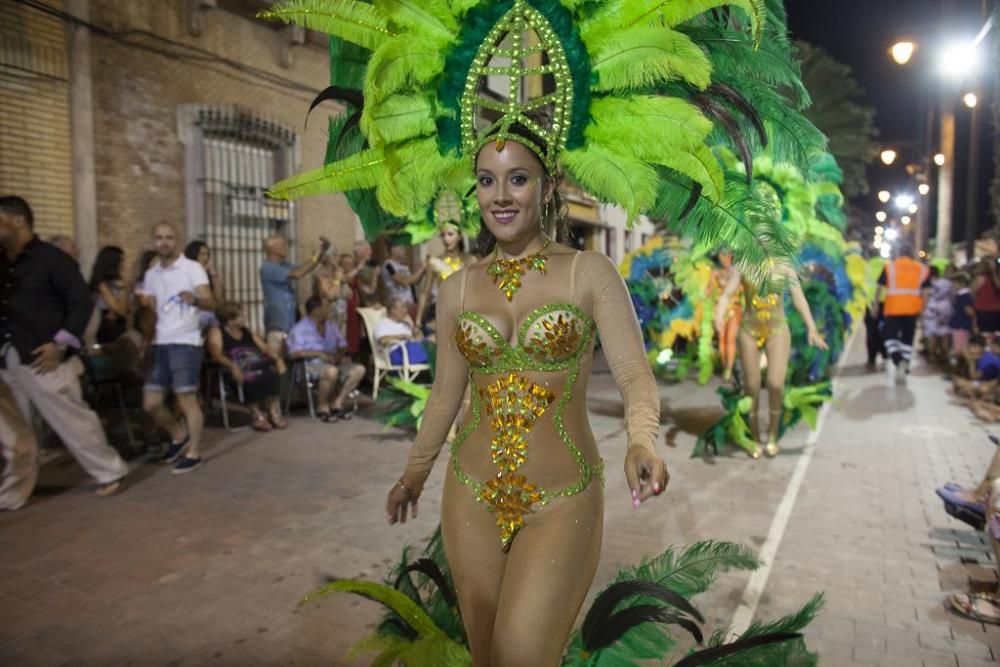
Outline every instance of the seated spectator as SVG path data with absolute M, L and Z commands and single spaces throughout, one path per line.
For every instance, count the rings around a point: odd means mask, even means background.
M 387 315 L 378 322 L 373 333 L 377 345 L 384 349 L 389 350 L 389 359 L 392 364 L 397 365 L 402 364 L 403 360 L 402 346 L 397 345 L 393 347 L 395 343 L 404 343 L 410 364 L 426 363 L 428 358 L 426 349 L 422 342 L 423 335 L 419 328 L 415 326 L 409 316 L 408 311 L 409 304 L 400 297 L 389 298 L 387 309 Z
M 986 349 L 986 343 L 982 336 L 976 335 L 971 337 L 964 353 L 966 364 L 967 378 L 956 377 L 953 381 L 953 386 L 955 394 L 960 397 L 972 399 L 980 399 L 993 396 L 1000 376 L 1000 358 L 995 351 Z
M 306 316 L 293 326 L 287 339 L 287 344 L 290 358 L 294 360 L 305 359 L 305 367 L 310 379 L 319 383 L 317 417 L 326 422 L 336 421 L 342 418 L 350 418 L 351 413 L 344 408 L 345 400 L 356 388 L 365 375 L 365 367 L 353 362 L 345 353 L 347 342 L 334 322 L 330 321 L 331 305 L 318 296 L 312 296 L 305 303 Z M 334 399 L 329 400 L 339 382 L 339 391 Z
M 105 246 L 99 251 L 94 263 L 89 286 L 91 293 L 95 300 L 95 306 L 99 320 L 96 336 L 96 343 L 103 345 L 110 344 L 118 340 L 128 329 L 128 321 L 130 293 L 123 279 L 123 271 L 125 252 L 118 246 Z
M 280 377 L 287 369 L 282 359 L 273 359 L 268 355 L 265 341 L 246 326 L 245 314 L 241 305 L 233 302 L 225 302 L 214 311 L 219 325 L 209 329 L 206 343 L 211 361 L 227 369 L 235 383 L 242 386 L 244 402 L 251 408 L 253 416 L 252 428 L 265 432 L 273 428 L 284 429 L 288 423 L 282 418 L 279 401 Z

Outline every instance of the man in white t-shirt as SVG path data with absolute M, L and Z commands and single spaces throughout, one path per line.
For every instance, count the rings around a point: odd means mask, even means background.
M 153 227 L 152 236 L 157 258 L 144 276 L 143 293 L 138 296 L 143 305 L 156 312 L 156 327 L 152 350 L 152 362 L 144 388 L 143 407 L 171 437 L 171 442 L 162 460 L 174 465 L 173 472 L 178 474 L 192 471 L 201 465 L 200 447 L 204 418 L 197 398 L 203 349 L 199 318 L 199 310 L 213 310 L 216 306 L 203 265 L 182 255 L 177 230 L 173 225 L 162 221 Z M 164 394 L 171 387 L 174 391 L 187 426 L 186 430 L 164 405 Z

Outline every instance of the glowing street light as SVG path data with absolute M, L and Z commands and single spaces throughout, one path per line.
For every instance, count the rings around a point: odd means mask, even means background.
M 918 191 L 920 195 L 925 196 L 929 194 L 930 188 L 929 184 L 925 183 L 918 184 Z
M 963 96 L 963 100 L 964 104 L 969 108 L 976 108 L 978 101 L 978 99 L 975 93 L 970 92 Z
M 879 225 L 880 226 L 876 226 L 874 231 L 875 231 L 876 236 L 881 236 L 884 232 L 885 230 L 883 226 Z
M 896 43 L 891 47 L 890 52 L 893 59 L 898 65 L 905 65 L 910 61 L 916 49 L 916 44 L 909 41 L 901 41 Z
M 946 161 L 946 156 L 942 153 L 935 154 L 933 159 L 935 164 L 938 166 L 943 166 Z
M 887 215 L 885 211 L 878 211 L 875 216 L 877 221 L 880 222 L 885 222 L 887 218 Z M 877 230 L 882 228 L 878 227 Z
M 890 241 L 892 241 L 898 238 L 899 232 L 895 228 L 891 228 L 886 230 L 885 234 L 885 238 Z
M 891 246 L 888 244 L 884 244 L 881 246 L 880 255 L 881 257 L 887 259 L 891 256 Z
M 960 79 L 973 73 L 978 69 L 980 62 L 980 53 L 975 44 L 968 42 L 954 42 L 946 47 L 940 56 L 939 65 L 940 72 L 945 76 L 954 79 Z
M 914 202 L 913 196 L 908 194 L 901 194 L 896 196 L 894 202 L 897 207 L 902 210 L 908 209 Z
M 890 200 L 892 196 L 890 192 L 886 190 L 883 190 L 878 192 L 878 198 L 881 202 L 886 203 Z
M 901 223 L 905 226 L 909 225 L 912 221 L 911 217 L 907 215 L 905 215 L 901 217 Z
M 913 203 L 914 204 L 910 204 L 907 210 L 909 214 L 915 214 L 918 212 L 919 208 L 917 204 Z
M 886 149 L 881 152 L 880 156 L 882 161 L 885 165 L 889 165 L 893 164 L 897 156 L 897 151 L 890 149 Z

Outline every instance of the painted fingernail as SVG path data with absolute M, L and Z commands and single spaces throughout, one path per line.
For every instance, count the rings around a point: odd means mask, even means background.
M 653 489 L 654 493 L 659 493 L 660 491 L 660 486 L 658 482 L 654 482 L 653 485 Z
M 638 495 L 638 491 L 633 489 L 631 492 L 631 495 L 633 499 L 637 499 L 639 494 Z
M 634 498 L 636 499 L 633 499 L 633 506 L 634 508 L 638 508 L 640 505 L 641 504 L 639 499 L 638 498 Z

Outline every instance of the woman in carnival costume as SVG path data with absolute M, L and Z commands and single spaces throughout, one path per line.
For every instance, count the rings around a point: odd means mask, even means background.
M 716 331 L 719 343 L 719 352 L 723 373 L 723 381 L 728 382 L 732 377 L 736 357 L 738 333 L 741 327 L 743 308 L 739 293 L 731 298 L 721 326 L 716 321 Z M 724 292 L 735 272 L 732 253 L 724 250 L 718 253 L 719 266 L 713 270 L 713 292 L 720 295 Z
M 290 197 L 355 189 L 373 189 L 386 212 L 404 217 L 425 209 L 445 186 L 464 192 L 471 180 L 481 210 L 480 261 L 463 267 L 441 284 L 438 305 L 438 352 L 435 382 L 405 472 L 389 492 L 385 510 L 390 524 L 415 516 L 419 497 L 469 385 L 473 402 L 451 447 L 451 472 L 446 476 L 441 517 L 443 543 L 474 665 L 557 665 L 595 573 L 602 540 L 604 467 L 587 420 L 585 389 L 597 334 L 623 397 L 628 444 L 624 465 L 634 507 L 663 491 L 669 481 L 666 466 L 655 450 L 660 401 L 628 292 L 614 265 L 603 255 L 564 246 L 556 229 L 563 214 L 557 187 L 562 170 L 600 200 L 620 204 L 633 220 L 638 214 L 670 211 L 674 223 L 700 241 L 743 242 L 745 268 L 754 272 L 773 251 L 723 206 L 735 196 L 707 142 L 719 115 L 735 123 L 750 106 L 731 85 L 714 87 L 704 23 L 685 33 L 682 26 L 719 5 L 731 4 L 743 10 L 733 22 L 730 49 L 759 43 L 765 17 L 761 0 L 646 2 L 528 0 L 407 2 L 401 1 L 291 0 L 264 14 L 327 32 L 370 49 L 359 124 L 368 142 L 357 153 L 274 186 L 271 196 Z M 683 223 L 675 203 L 729 220 L 709 227 L 703 215 Z
M 431 224 L 439 237 L 444 249 L 440 255 L 429 258 L 428 263 L 430 269 L 419 296 L 416 317 L 416 322 L 421 326 L 428 325 L 436 320 L 436 306 L 441 283 L 456 273 L 473 259 L 465 250 L 464 233 L 478 233 L 479 224 L 478 215 L 478 207 L 469 206 L 452 191 L 446 189 L 433 206 L 429 216 Z M 413 236 L 412 224 L 404 228 L 411 232 L 411 243 L 419 243 L 418 237 Z

